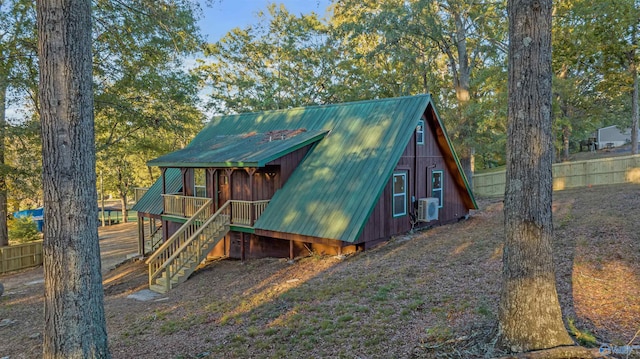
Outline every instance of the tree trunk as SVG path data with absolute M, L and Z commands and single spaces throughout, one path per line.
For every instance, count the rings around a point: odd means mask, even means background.
M 153 169 L 149 166 L 147 166 L 147 171 L 149 176 L 150 182 L 151 183 L 153 184 L 155 182 L 152 170 Z
M 466 178 L 467 178 L 467 182 L 470 188 L 473 188 L 473 181 L 474 165 L 472 149 L 468 154 L 466 150 L 464 155 L 460 156 L 460 162 L 461 166 Z
M 119 194 L 121 201 L 121 209 L 123 217 L 123 223 L 127 223 L 127 217 L 128 215 L 126 206 L 127 202 L 127 190 L 128 186 L 125 179 L 125 176 L 122 169 L 118 167 L 117 171 L 118 183 Z
M 634 48 L 633 55 L 630 66 L 630 69 L 633 80 L 632 107 L 632 115 L 631 138 L 631 154 L 638 154 L 638 136 L 639 114 L 639 83 L 638 72 L 636 62 L 636 52 Z
M 553 152 L 551 110 L 552 98 L 551 87 L 552 79 L 551 56 L 551 0 L 508 0 L 509 22 L 509 48 L 508 71 L 509 77 L 507 163 L 507 178 L 504 209 L 505 217 L 505 242 L 503 258 L 503 284 L 499 309 L 499 335 L 501 343 L 515 352 L 536 350 L 574 344 L 564 326 L 556 289 L 552 252 L 552 164 Z
M 460 137 L 464 139 L 472 138 L 472 125 L 469 118 L 468 109 L 470 98 L 470 74 L 471 70 L 469 64 L 466 37 L 466 30 L 462 16 L 459 9 L 455 7 L 451 9 L 455 24 L 456 33 L 455 38 L 455 43 L 457 55 L 457 71 L 454 67 L 454 86 L 458 103 L 458 115 L 460 118 Z M 470 143 L 466 143 L 458 152 L 461 164 L 469 183 L 472 189 L 473 173 L 474 169 L 472 163 L 473 150 Z M 450 55 L 452 66 L 455 66 L 456 60 Z
M 38 0 L 37 7 L 39 66 L 39 84 L 43 163 L 43 187 L 45 218 L 44 233 L 44 272 L 45 282 L 43 358 L 109 358 L 103 303 L 103 295 L 97 226 L 97 202 L 93 110 L 91 39 L 91 0 Z
M 470 69 L 468 57 L 466 38 L 466 30 L 460 11 L 455 10 L 453 15 L 454 15 L 456 30 L 456 47 L 458 55 L 458 76 L 456 88 L 456 92 L 457 98 L 460 103 L 467 103 L 470 99 Z
M 122 192 L 124 193 L 121 193 L 121 198 L 122 214 L 123 218 L 122 221 L 123 223 L 127 223 L 128 221 L 128 211 L 126 206 L 127 204 L 127 197 L 126 192 Z
M 569 160 L 570 152 L 570 135 L 571 131 L 569 127 L 570 126 L 564 125 L 562 128 L 562 140 L 563 144 L 562 149 L 562 162 L 567 161 Z
M 5 155 L 6 116 L 6 93 L 8 84 L 5 75 L 0 73 L 0 166 L 3 166 L 0 169 L 0 247 L 9 245 L 9 242 L 7 226 L 7 187 L 6 178 Z

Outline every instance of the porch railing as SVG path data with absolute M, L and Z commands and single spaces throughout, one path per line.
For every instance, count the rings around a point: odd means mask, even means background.
M 251 201 L 237 200 L 231 200 L 229 203 L 231 217 L 230 222 L 231 225 L 242 227 L 252 227 L 257 219 L 261 216 L 270 200 Z M 212 199 L 172 194 L 170 195 L 164 195 L 164 214 L 178 216 L 186 218 L 191 218 L 197 209 Z
M 261 216 L 270 200 L 253 201 L 231 200 L 231 225 L 247 227 L 252 227 L 257 219 Z
M 209 201 L 203 204 L 187 222 L 186 222 L 149 257 L 146 262 L 149 266 L 149 281 L 151 285 L 162 272 L 167 261 L 184 244 L 192 237 L 205 222 L 211 218 L 213 213 L 210 206 L 212 199 L 206 199 Z
M 148 187 L 135 187 L 134 190 L 134 201 L 136 204 L 149 189 Z
M 163 194 L 164 202 L 164 213 L 168 215 L 172 215 L 190 218 L 206 203 L 212 200 L 209 198 L 186 196 L 175 194 Z

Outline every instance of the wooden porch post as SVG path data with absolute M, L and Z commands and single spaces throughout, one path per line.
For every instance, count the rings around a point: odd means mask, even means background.
M 241 243 L 241 261 L 243 261 L 244 263 L 245 257 L 245 234 L 243 231 L 241 234 L 241 239 L 240 237 Z
M 166 194 L 166 172 L 167 168 L 163 168 L 165 167 L 161 168 L 162 184 L 162 194 Z M 160 196 L 162 197 L 163 209 L 163 213 L 166 211 L 164 197 Z
M 138 242 L 138 254 L 144 257 L 144 217 L 139 214 L 138 215 L 138 237 L 139 235 Z
M 254 175 L 257 169 L 255 168 L 245 168 L 245 171 L 248 173 L 249 177 L 249 189 L 250 193 L 248 197 L 249 201 L 255 201 L 253 188 L 254 186 L 253 175 Z M 249 215 L 249 222 L 252 227 L 254 223 L 254 214 L 255 210 L 253 206 L 255 205 L 251 204 L 250 206 Z
M 289 250 L 289 259 L 292 260 L 294 259 L 294 249 L 293 240 L 289 240 L 290 247 Z
M 187 183 L 188 169 L 182 167 L 181 171 L 183 187 L 183 195 L 181 199 L 182 205 L 181 204 L 182 211 L 182 215 L 183 217 L 187 217 L 186 208 L 186 200 L 185 196 L 190 195 L 194 195 L 194 193 L 189 193 L 193 191 L 193 189 L 192 188 L 187 186 Z
M 225 199 L 228 201 L 232 199 L 233 199 L 232 175 L 234 168 L 227 168 L 226 167 L 225 172 L 227 178 L 227 182 L 228 198 Z M 230 224 L 234 223 L 233 222 L 233 208 L 231 205 L 230 211 L 231 215 L 230 220 Z
M 207 197 L 212 198 L 212 213 L 216 212 L 218 208 L 218 200 L 217 202 L 218 194 L 218 190 L 216 184 L 217 181 L 215 180 L 216 176 L 216 169 L 212 168 L 206 168 L 206 179 L 205 181 Z

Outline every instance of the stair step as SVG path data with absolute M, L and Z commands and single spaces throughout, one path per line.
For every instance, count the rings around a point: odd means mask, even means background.
M 177 256 L 173 263 L 168 266 L 172 273 L 175 273 L 171 281 L 171 288 L 185 281 L 206 258 L 206 256 L 224 237 L 229 230 L 229 225 L 218 225 L 210 229 L 207 234 L 194 239 L 184 252 Z M 150 290 L 160 293 L 166 293 L 167 274 L 166 269 L 160 277 L 156 278 L 155 283 L 150 285 Z M 180 258 L 184 256 L 188 258 Z
M 167 280 L 165 275 L 163 274 L 164 275 L 156 279 L 156 284 L 159 284 L 164 286 Z M 174 285 L 179 283 L 183 276 L 181 276 L 177 275 L 179 276 L 174 276 L 171 280 L 171 284 Z
M 155 292 L 158 293 L 163 294 L 167 292 L 165 287 L 163 285 L 155 284 L 151 284 L 149 287 L 150 290 Z

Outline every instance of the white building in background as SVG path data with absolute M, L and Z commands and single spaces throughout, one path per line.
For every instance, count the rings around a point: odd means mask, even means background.
M 623 131 L 614 125 L 598 129 L 596 133 L 597 148 L 600 149 L 622 146 L 631 142 L 631 129 L 629 128 Z

